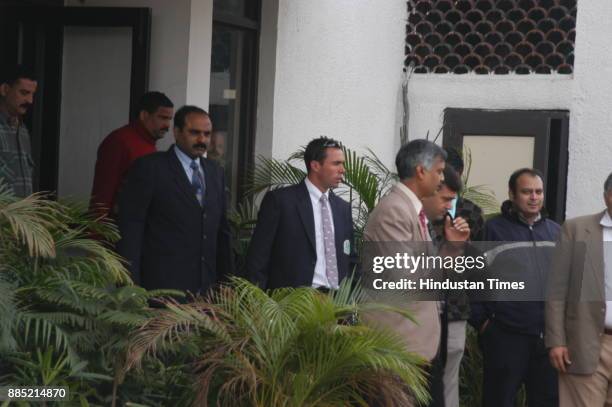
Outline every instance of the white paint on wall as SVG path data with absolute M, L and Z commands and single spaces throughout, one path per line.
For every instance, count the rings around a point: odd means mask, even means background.
M 256 114 L 255 157 L 263 156 L 269 158 L 272 156 L 272 150 L 274 123 L 274 109 L 277 51 L 279 0 L 262 0 L 261 21 L 258 70 L 258 88 Z
M 191 0 L 189 42 L 186 104 L 196 105 L 208 111 L 209 104 L 212 38 L 213 0 Z
M 399 133 L 402 71 L 404 54 L 404 38 L 407 13 L 405 0 L 361 0 L 357 2 L 350 0 L 321 0 L 305 1 L 279 0 L 278 23 L 274 87 L 273 135 L 272 156 L 285 159 L 300 146 L 307 144 L 310 139 L 323 135 L 339 139 L 353 149 L 364 151 L 368 147 L 375 149 L 385 159 L 391 159 L 399 145 Z M 266 126 L 258 125 L 259 132 Z
M 129 116 L 131 53 L 131 32 L 130 28 L 66 27 L 64 37 L 59 153 L 58 186 L 58 196 L 64 198 L 68 197 L 87 201 L 91 191 L 98 145 L 110 131 L 127 123 Z
M 612 170 L 612 80 L 612 41 L 612 27 L 609 23 L 612 19 L 612 3 L 608 0 L 578 1 L 577 28 L 573 91 L 570 122 L 568 188 L 567 199 L 567 216 L 571 217 L 603 210 L 603 183 Z
M 464 75 L 453 75 L 413 74 L 408 85 L 409 110 L 409 139 L 424 138 L 428 132 L 432 140 L 442 128 L 445 108 L 508 109 L 569 110 L 571 103 L 571 77 L 567 75 L 478 75 L 474 74 Z M 438 141 L 442 141 L 441 135 Z

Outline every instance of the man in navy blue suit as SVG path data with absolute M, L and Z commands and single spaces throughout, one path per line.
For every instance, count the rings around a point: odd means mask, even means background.
M 311 141 L 306 148 L 304 158 L 308 174 L 306 178 L 299 184 L 270 191 L 266 194 L 262 202 L 256 227 L 249 248 L 247 260 L 247 275 L 250 280 L 264 288 L 294 287 L 305 286 L 327 289 L 336 289 L 341 281 L 352 273 L 354 247 L 354 234 L 350 204 L 335 195 L 332 191 L 342 180 L 345 171 L 344 167 L 345 157 L 340 143 L 332 139 L 321 137 Z
M 232 257 L 230 245 L 230 233 L 226 215 L 225 184 L 223 170 L 214 162 L 202 157 L 210 141 L 212 126 L 209 116 L 204 110 L 194 106 L 184 106 L 176 112 L 174 119 L 174 134 L 176 142 L 168 151 L 147 155 L 135 161 L 128 174 L 127 182 L 120 195 L 118 221 L 121 237 L 117 247 L 119 253 L 129 261 L 129 268 L 135 283 L 149 289 L 174 289 L 187 290 L 193 293 L 205 292 L 224 275 L 232 271 Z

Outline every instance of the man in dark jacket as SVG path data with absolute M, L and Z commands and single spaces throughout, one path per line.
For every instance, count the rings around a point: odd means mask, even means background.
M 558 403 L 557 374 L 549 363 L 543 337 L 544 327 L 544 303 L 539 301 L 501 301 L 499 302 L 473 303 L 470 322 L 479 332 L 484 364 L 483 375 L 483 407 L 513 407 L 519 387 L 525 383 L 528 406 L 556 407 Z M 539 171 L 527 168 L 514 171 L 509 180 L 509 200 L 502 204 L 502 214 L 488 221 L 485 226 L 484 240 L 503 242 L 492 250 L 497 258 L 505 257 L 505 266 L 511 265 L 511 273 L 531 282 L 543 282 L 553 248 L 560 229 L 558 224 L 546 218 L 542 211 L 544 196 L 543 177 Z M 494 269 L 495 263 L 489 254 L 489 259 Z
M 230 243 L 230 232 L 226 216 L 226 201 L 224 172 L 215 162 L 202 157 L 209 143 L 212 130 L 212 123 L 206 111 L 194 106 L 183 106 L 174 116 L 174 134 L 176 142 L 168 151 L 149 154 L 136 160 L 129 172 L 126 184 L 119 196 L 119 229 L 122 237 L 117 246 L 118 252 L 129 261 L 129 268 L 135 283 L 149 289 L 174 289 L 203 293 L 232 271 L 233 266 Z
M 271 289 L 283 287 L 309 286 L 325 290 L 338 288 L 340 281 L 352 274 L 354 261 L 354 234 L 350 204 L 334 194 L 332 190 L 340 184 L 345 172 L 344 167 L 345 159 L 341 144 L 324 136 L 311 141 L 306 148 L 304 158 L 308 173 L 305 179 L 299 184 L 270 191 L 265 195 L 259 211 L 257 224 L 250 244 L 247 259 L 247 277 L 253 282 L 264 288 Z

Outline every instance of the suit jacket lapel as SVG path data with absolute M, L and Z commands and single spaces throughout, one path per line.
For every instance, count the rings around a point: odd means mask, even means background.
M 603 229 L 599 222 L 604 213 L 602 211 L 601 215 L 595 215 L 589 219 L 588 223 L 584 226 L 588 237 L 586 244 L 588 245 L 587 256 L 589 262 L 596 279 L 597 287 L 604 289 L 605 280 L 603 244 Z
M 343 244 L 342 237 L 344 236 L 343 229 L 342 218 L 340 213 L 340 209 L 338 200 L 340 199 L 331 191 L 329 193 L 329 202 L 332 213 L 333 222 L 334 226 L 334 232 L 336 252 L 337 258 L 343 253 Z
M 202 168 L 204 173 L 205 186 L 204 206 L 209 202 L 214 201 L 214 196 L 212 195 L 214 191 L 212 187 L 213 186 L 212 171 L 212 166 L 208 160 L 209 159 L 201 158 L 200 160 Z M 220 191 L 223 192 L 225 191 Z
M 298 212 L 311 245 L 314 252 L 316 252 L 315 230 L 314 221 L 313 209 L 310 197 L 304 181 L 303 181 L 298 185 L 297 204 Z
M 200 206 L 195 194 L 194 193 L 190 182 L 174 150 L 175 146 L 174 145 L 166 152 L 170 168 L 172 170 L 173 176 L 177 185 L 179 190 L 185 195 L 187 199 L 199 208 Z

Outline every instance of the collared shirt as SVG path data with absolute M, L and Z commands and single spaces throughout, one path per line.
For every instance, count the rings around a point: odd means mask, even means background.
M 400 181 L 397 185 L 402 192 L 408 196 L 416 211 L 418 216 L 423 208 L 422 202 L 413 191 Z M 424 240 L 432 240 L 427 229 L 422 232 L 428 234 Z M 420 222 L 418 218 L 417 217 L 417 222 Z M 427 218 L 426 221 L 427 223 Z
M 18 197 L 24 197 L 32 194 L 32 179 L 34 163 L 31 157 L 30 137 L 26 126 L 19 122 L 15 125 L 11 124 L 8 117 L 4 112 L 0 112 L 0 179 L 3 179 L 3 183 L 7 184 Z
M 315 231 L 316 253 L 316 261 L 312 283 L 312 287 L 317 287 L 338 288 L 336 287 L 331 287 L 326 274 L 325 249 L 322 228 L 321 204 L 320 199 L 323 194 L 306 176 L 305 182 L 311 201 L 313 209 Z M 328 199 L 326 204 L 330 215 L 332 232 L 335 231 L 333 223 L 333 215 Z M 329 189 L 324 193 L 329 199 Z
M 191 163 L 195 160 L 186 154 L 175 144 L 174 149 L 175 153 L 181 164 L 190 183 L 193 175 L 193 171 L 191 168 Z M 199 156 L 195 159 L 199 169 L 200 174 L 203 175 L 204 173 Z
M 612 218 L 606 209 L 605 213 L 600 222 L 603 228 L 603 235 L 604 267 L 606 300 L 605 326 L 612 329 Z

